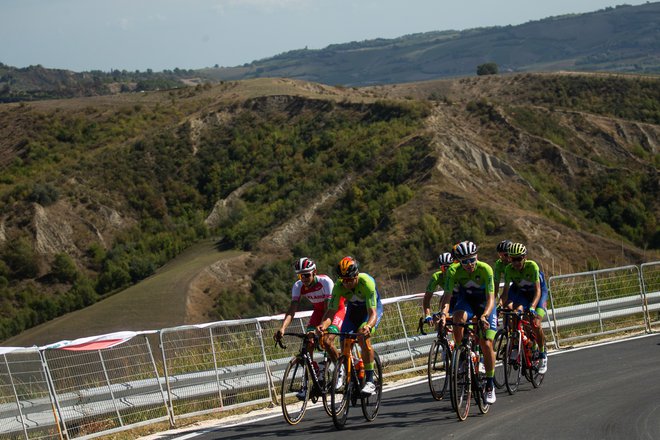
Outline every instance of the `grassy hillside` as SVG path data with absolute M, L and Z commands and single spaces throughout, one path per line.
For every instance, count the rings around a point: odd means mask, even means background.
M 242 66 L 208 69 L 201 71 L 206 76 L 224 80 L 263 77 L 288 77 L 323 83 L 359 86 L 423 81 L 441 78 L 474 75 L 479 65 L 491 62 L 498 64 L 500 72 L 531 72 L 564 70 L 651 73 L 660 73 L 660 29 L 657 25 L 660 14 L 660 1 L 637 6 L 624 5 L 583 14 L 574 14 L 552 17 L 515 26 L 499 26 L 458 31 L 445 31 L 414 34 L 392 39 L 380 39 L 331 45 L 319 50 L 298 49 L 249 63 Z
M 523 241 L 549 274 L 658 259 L 658 156 L 660 108 L 659 79 L 613 76 L 520 74 L 352 89 L 281 79 L 265 79 L 192 87 L 173 91 L 0 105 L 0 163 L 3 169 L 0 185 L 0 337 L 4 339 L 68 312 L 88 307 L 85 327 L 99 332 L 129 328 L 139 312 L 139 329 L 281 312 L 288 302 L 293 257 L 310 254 L 327 274 L 341 256 L 353 253 L 378 280 L 386 295 L 399 294 L 402 282 L 421 292 L 437 255 L 459 239 L 472 239 L 482 246 L 483 259 L 494 260 L 494 245 L 504 237 Z M 149 279 L 158 269 L 193 244 L 215 236 L 218 248 L 244 251 L 222 260 L 213 248 L 178 270 Z M 137 289 L 118 292 L 148 277 Z M 40 330 L 40 338 L 56 332 Z M 127 310 L 120 316 L 107 310 Z

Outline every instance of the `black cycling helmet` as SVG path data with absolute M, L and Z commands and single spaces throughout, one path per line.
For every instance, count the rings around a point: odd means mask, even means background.
M 506 239 L 505 239 L 498 244 L 496 250 L 499 253 L 508 253 L 509 247 L 510 246 L 512 242 L 510 240 Z
M 306 257 L 301 257 L 294 265 L 294 269 L 296 274 L 310 273 L 316 270 L 316 266 L 313 260 Z
M 359 269 L 357 261 L 351 256 L 346 256 L 338 263 L 337 268 L 337 273 L 339 277 L 344 278 L 351 278 L 356 277 L 359 273 Z

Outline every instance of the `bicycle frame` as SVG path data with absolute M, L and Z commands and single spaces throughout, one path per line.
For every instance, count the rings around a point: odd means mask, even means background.
M 339 429 L 343 429 L 351 405 L 355 406 L 359 397 L 361 403 L 362 411 L 366 421 L 372 421 L 378 413 L 382 391 L 382 367 L 378 355 L 374 351 L 374 382 L 376 386 L 376 392 L 372 395 L 363 395 L 360 391 L 365 379 L 358 376 L 354 359 L 361 359 L 361 355 L 356 344 L 361 336 L 355 333 L 339 333 L 343 338 L 341 354 L 337 363 L 330 388 L 331 402 L 330 406 L 334 424 Z M 339 376 L 342 368 L 344 368 L 345 378 L 343 382 L 338 381 Z

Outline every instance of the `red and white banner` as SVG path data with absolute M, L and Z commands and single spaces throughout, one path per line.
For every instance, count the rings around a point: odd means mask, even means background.
M 119 332 L 96 336 L 81 338 L 71 341 L 66 340 L 40 347 L 43 349 L 59 349 L 73 351 L 87 351 L 111 348 L 121 344 L 140 334 L 156 333 L 156 331 L 142 331 L 140 332 L 126 331 Z

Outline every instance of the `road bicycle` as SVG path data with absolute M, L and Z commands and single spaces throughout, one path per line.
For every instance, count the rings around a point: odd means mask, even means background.
M 496 358 L 496 366 L 498 363 L 500 367 L 495 369 L 494 383 L 497 389 L 502 389 L 506 386 L 505 379 L 506 369 L 505 367 L 506 363 L 504 360 L 508 338 L 511 332 L 510 319 L 502 319 L 502 328 L 498 329 L 493 341 L 493 347 Z M 501 316 L 503 311 L 499 306 L 497 310 L 499 318 Z
M 381 361 L 378 354 L 374 352 L 374 382 L 376 389 L 372 395 L 365 395 L 360 392 L 365 382 L 365 372 L 362 359 L 359 350 L 358 338 L 363 336 L 353 333 L 343 332 L 338 334 L 343 338 L 342 351 L 333 374 L 332 383 L 335 385 L 330 387 L 331 413 L 335 427 L 342 430 L 345 425 L 350 406 L 356 406 L 359 398 L 364 417 L 368 421 L 374 420 L 379 411 L 382 393 L 383 377 Z
M 302 339 L 301 349 L 289 362 L 283 374 L 280 397 L 283 416 L 290 425 L 297 425 L 303 418 L 310 400 L 315 404 L 320 397 L 327 415 L 332 415 L 328 393 L 334 371 L 334 364 L 330 361 L 327 352 L 323 351 L 323 368 L 320 372 L 320 366 L 313 360 L 312 355 L 309 351 L 309 346 L 318 346 L 319 337 L 312 332 L 307 333 L 286 333 L 282 336 L 296 337 Z M 286 348 L 281 339 L 275 342 L 282 348 Z
M 532 331 L 533 321 L 528 312 L 523 315 L 521 311 L 504 311 L 505 321 L 511 321 L 511 329 L 503 355 L 502 361 L 505 372 L 505 382 L 507 390 L 512 396 L 518 389 L 521 381 L 521 376 L 524 375 L 534 388 L 540 387 L 544 378 L 544 374 L 539 373 L 538 369 L 540 362 L 540 352 L 533 347 L 538 347 L 534 331 Z
M 453 406 L 458 417 L 462 421 L 466 419 L 469 414 L 471 400 L 473 396 L 481 414 L 487 414 L 490 405 L 486 403 L 485 397 L 487 380 L 485 372 L 480 371 L 480 350 L 478 339 L 482 332 L 480 323 L 458 323 L 454 322 L 453 327 L 459 326 L 464 328 L 462 341 L 453 352 L 451 381 Z M 476 325 L 478 330 L 473 330 Z
M 449 336 L 452 320 L 447 320 L 444 326 L 438 321 L 436 324 L 437 335 L 431 346 L 428 354 L 427 367 L 427 375 L 429 387 L 433 398 L 438 401 L 442 400 L 449 389 L 451 394 L 451 361 L 454 343 L 452 338 Z M 419 321 L 418 331 L 423 335 L 427 334 L 422 327 L 426 324 L 423 317 Z M 439 316 L 435 313 L 432 318 L 435 323 Z M 453 399 L 450 398 L 453 406 Z

